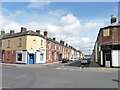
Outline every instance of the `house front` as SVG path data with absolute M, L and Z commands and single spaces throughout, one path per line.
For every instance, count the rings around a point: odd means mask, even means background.
M 29 30 L 28 32 L 27 29 L 22 27 L 21 30 L 21 32 L 16 33 L 15 34 L 13 30 L 10 31 L 10 34 L 5 34 L 2 38 L 2 48 L 3 54 L 2 52 L 3 59 L 2 57 L 2 62 L 7 63 L 15 63 L 30 64 L 39 64 L 46 63 L 46 41 L 44 36 L 39 33 L 41 32 L 37 30 L 36 32 Z
M 100 28 L 100 30 L 96 41 L 94 51 L 95 49 L 95 61 L 99 64 L 104 67 L 120 67 L 120 24 L 118 23 L 116 23 L 116 19 L 115 17 L 111 17 L 111 25 L 104 27 Z

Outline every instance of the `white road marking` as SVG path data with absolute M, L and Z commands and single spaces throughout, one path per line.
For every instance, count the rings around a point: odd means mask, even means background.
M 76 70 L 74 69 L 70 68 L 72 69 L 68 69 L 71 70 Z
M 58 69 L 62 69 L 59 67 L 55 68 Z
M 68 68 L 63 68 L 63 70 L 68 70 Z

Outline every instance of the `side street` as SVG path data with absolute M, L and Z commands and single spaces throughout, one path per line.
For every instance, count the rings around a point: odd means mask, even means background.
M 89 89 L 95 88 L 95 90 L 100 89 L 116 90 L 120 89 L 120 2 L 81 2 L 47 2 L 43 0 L 45 2 L 33 2 L 0 2 L 2 14 L 0 12 L 0 17 L 2 17 L 2 22 L 0 32 L 0 73 L 1 77 L 0 81 L 1 85 L 0 84 L 0 89 L 5 90 L 23 90 L 47 88 L 73 88 L 83 89 L 81 88 Z

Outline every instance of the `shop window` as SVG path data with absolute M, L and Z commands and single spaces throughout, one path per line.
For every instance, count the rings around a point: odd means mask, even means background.
M 43 55 L 45 54 L 41 53 L 40 56 L 40 61 L 43 61 Z
M 17 54 L 17 59 L 18 61 L 22 61 L 22 54 Z

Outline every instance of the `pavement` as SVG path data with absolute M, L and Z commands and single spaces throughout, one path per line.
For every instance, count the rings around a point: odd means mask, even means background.
M 54 62 L 52 63 L 40 64 L 17 64 L 5 63 L 0 63 L 1 65 L 6 66 L 21 67 L 23 67 L 36 68 L 48 66 L 50 66 L 61 63 L 59 62 Z
M 62 64 L 61 62 L 56 62 L 44 64 L 16 64 L 4 63 L 0 63 L 1 64 L 3 65 L 1 66 L 8 66 L 26 68 L 38 68 L 51 67 L 55 66 L 57 70 L 58 69 L 67 70 L 79 71 L 83 70 L 81 71 L 88 71 L 103 72 L 118 72 L 118 68 L 103 67 L 100 67 L 97 63 L 93 62 L 90 63 L 90 65 L 85 65 L 84 68 L 81 68 L 81 65 L 79 61 L 74 61 L 76 62 L 71 62 Z

